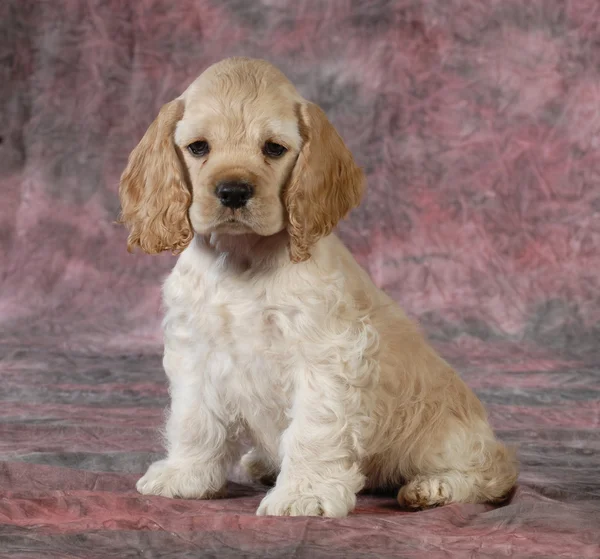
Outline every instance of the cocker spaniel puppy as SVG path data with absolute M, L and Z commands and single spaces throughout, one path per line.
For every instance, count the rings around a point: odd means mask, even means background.
M 152 254 L 167 250 L 182 254 L 164 285 L 164 367 L 170 383 L 171 406 L 166 428 L 167 458 L 153 464 L 136 485 L 140 493 L 185 498 L 210 498 L 223 492 L 228 468 L 240 456 L 242 440 L 251 439 L 254 448 L 241 459 L 248 472 L 257 478 L 276 477 L 276 483 L 257 508 L 260 515 L 317 515 L 343 517 L 355 508 L 356 495 L 362 488 L 399 487 L 398 500 L 404 507 L 421 508 L 455 502 L 500 502 L 517 481 L 517 466 L 511 453 L 495 439 L 481 403 L 446 362 L 440 358 L 392 299 L 378 289 L 331 230 L 360 201 L 363 188 L 363 173 L 320 107 L 302 98 L 282 73 L 265 61 L 234 57 L 209 67 L 180 97 L 166 104 L 131 155 L 120 182 L 121 220 L 130 230 L 128 245 Z

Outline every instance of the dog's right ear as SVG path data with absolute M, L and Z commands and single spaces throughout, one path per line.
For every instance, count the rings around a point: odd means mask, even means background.
M 167 250 L 177 253 L 181 252 L 190 242 L 193 236 L 193 230 L 187 213 L 192 201 L 191 189 L 188 185 L 182 156 L 174 141 L 174 134 L 177 123 L 183 117 L 184 103 L 180 100 L 175 100 L 164 105 L 156 118 L 129 157 L 128 164 L 121 177 L 119 192 L 121 207 L 120 223 L 124 223 L 129 228 L 128 251 L 138 246 L 147 253 L 154 254 Z
M 355 162 L 351 153 L 323 111 L 314 103 L 305 103 L 297 106 L 298 124 L 304 143 L 284 194 L 284 201 L 289 217 L 288 232 L 290 236 L 290 257 L 293 262 L 301 262 L 310 258 L 310 249 L 320 238 L 329 234 L 335 226 L 349 211 L 360 203 L 364 185 L 364 177 L 362 171 Z

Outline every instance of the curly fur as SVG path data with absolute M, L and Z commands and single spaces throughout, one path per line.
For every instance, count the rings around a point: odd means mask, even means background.
M 119 221 L 130 228 L 128 243 L 129 251 L 139 245 L 146 253 L 155 254 L 167 250 L 178 253 L 188 245 L 194 235 L 186 213 L 191 205 L 191 193 L 184 175 L 185 171 L 180 162 L 180 153 L 173 141 L 174 130 L 183 113 L 183 102 L 176 100 L 165 105 L 140 142 L 130 155 L 127 167 L 121 176 L 120 187 L 120 195 L 122 210 Z
M 359 203 L 363 192 L 364 178 L 361 170 L 354 162 L 352 155 L 335 129 L 329 122 L 324 112 L 317 106 L 311 103 L 297 105 L 297 109 L 299 130 L 303 140 L 303 145 L 285 193 L 285 202 L 289 221 L 288 232 L 290 236 L 290 251 L 292 260 L 297 262 L 310 258 L 309 250 L 316 240 L 330 233 L 340 219 Z
M 250 436 L 255 447 L 242 461 L 257 478 L 277 474 L 276 484 L 259 505 L 258 514 L 346 516 L 354 507 L 357 493 L 365 487 L 402 486 L 397 499 L 403 506 L 418 508 L 454 502 L 498 502 L 505 498 L 518 477 L 514 457 L 494 436 L 481 403 L 446 362 L 440 358 L 398 306 L 376 287 L 331 230 L 360 199 L 363 175 L 323 112 L 300 97 L 284 76 L 266 62 L 231 58 L 208 69 L 177 101 L 186 107 L 178 123 L 161 116 L 133 153 L 121 190 L 125 219 L 132 229 L 131 241 L 149 252 L 187 245 L 163 288 L 166 310 L 164 367 L 170 382 L 171 408 L 166 428 L 167 459 L 153 464 L 137 486 L 140 493 L 187 498 L 206 498 L 222 494 L 228 467 L 239 458 L 243 436 Z M 221 207 L 214 194 L 216 182 L 224 177 L 252 180 L 257 193 L 246 208 L 233 211 Z M 261 144 L 272 137 L 289 149 L 281 160 L 267 160 L 261 153 Z M 186 154 L 186 144 L 200 137 L 210 142 L 212 152 L 202 160 Z M 194 196 L 188 208 L 183 202 L 181 176 Z M 180 172 L 173 169 L 175 150 L 181 150 Z M 189 240 L 188 217 L 196 235 Z

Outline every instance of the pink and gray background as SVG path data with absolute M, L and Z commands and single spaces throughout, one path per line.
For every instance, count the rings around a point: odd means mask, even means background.
M 287 557 L 600 557 L 600 3 L 596 0 L 364 0 L 136 0 L 4 0 L 0 12 L 0 556 L 24 558 Z M 148 465 L 162 455 L 159 433 L 168 399 L 161 363 L 160 283 L 174 263 L 173 256 L 128 255 L 125 231 L 113 223 L 118 213 L 117 182 L 127 157 L 163 104 L 177 95 L 208 65 L 229 55 L 261 56 L 277 64 L 308 98 L 322 105 L 368 174 L 368 192 L 362 204 L 339 231 L 376 282 L 421 323 L 436 346 L 484 401 L 500 438 L 518 447 L 523 470 L 518 487 L 507 506 L 457 505 L 416 513 L 399 510 L 392 496 L 360 496 L 355 513 L 346 519 L 258 518 L 253 514 L 266 489 L 233 476 L 229 498 L 214 502 L 171 500 L 137 495 L 133 484 Z

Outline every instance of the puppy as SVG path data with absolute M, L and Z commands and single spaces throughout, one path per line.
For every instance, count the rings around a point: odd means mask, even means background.
M 265 61 L 233 57 L 209 67 L 180 97 L 166 104 L 131 155 L 120 182 L 121 220 L 129 229 L 128 245 L 152 254 L 167 250 L 181 254 L 164 287 L 164 367 L 170 383 L 171 406 L 166 428 L 167 458 L 153 464 L 137 484 L 138 492 L 169 497 L 206 499 L 222 494 L 228 469 L 241 455 L 241 441 L 249 437 L 254 447 L 241 460 L 255 478 L 276 477 L 276 483 L 259 505 L 258 515 L 315 515 L 342 517 L 354 509 L 357 493 L 364 488 L 397 487 L 400 505 L 415 509 L 455 502 L 502 502 L 518 478 L 514 456 L 495 439 L 481 404 L 450 366 L 440 358 L 396 304 L 375 286 L 331 230 L 360 201 L 364 176 L 321 108 L 303 99 L 282 73 Z

